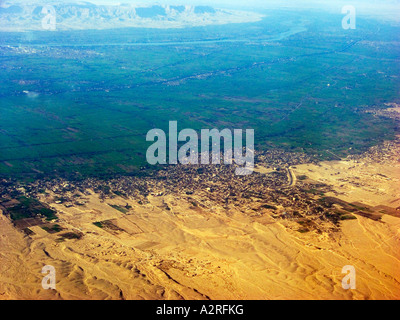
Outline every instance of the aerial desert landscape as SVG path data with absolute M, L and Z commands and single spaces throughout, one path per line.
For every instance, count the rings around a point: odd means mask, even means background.
M 0 0 L 0 300 L 152 300 L 164 306 L 188 299 L 207 307 L 224 301 L 224 307 L 245 304 L 251 300 L 309 300 L 400 300 L 400 30 L 399 1 L 385 0 L 324 1 L 206 0 L 113 1 L 99 0 Z
M 57 212 L 57 220 L 50 223 L 41 220 L 15 226 L 6 214 L 0 215 L 1 249 L 0 297 L 6 299 L 313 299 L 398 299 L 400 291 L 400 268 L 399 239 L 400 221 L 399 163 L 400 145 L 397 140 L 355 158 L 292 166 L 296 177 L 296 185 L 283 186 L 283 190 L 321 183 L 330 189 L 323 195 L 338 200 L 327 210 L 332 213 L 346 206 L 340 202 L 352 203 L 355 208 L 335 224 L 327 219 L 307 218 L 307 214 L 292 215 L 296 202 L 286 207 L 265 205 L 262 196 L 242 197 L 238 194 L 237 198 L 228 204 L 215 201 L 207 191 L 184 192 L 158 184 L 152 187 L 153 192 L 145 196 L 123 196 L 118 192 L 106 195 L 89 189 L 82 193 L 60 182 L 38 196 L 41 202 L 50 206 Z M 354 266 L 357 273 L 356 291 L 342 289 L 342 268 L 345 264 Z M 44 290 L 41 286 L 43 275 L 40 270 L 46 265 L 55 266 L 57 282 L 56 290 Z M 79 206 L 57 196 L 63 188 L 63 198 L 80 199 Z M 218 184 L 207 179 L 206 184 L 218 189 Z M 253 173 L 260 176 L 268 176 L 267 169 L 264 173 Z M 264 185 L 264 193 L 274 193 Z M 309 227 L 303 231 L 304 220 Z M 2 209 L 10 205 L 3 202 Z M 321 199 L 318 194 L 311 197 Z

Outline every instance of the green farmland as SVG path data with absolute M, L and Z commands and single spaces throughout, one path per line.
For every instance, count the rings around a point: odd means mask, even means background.
M 33 178 L 59 175 L 81 177 L 92 176 L 103 177 L 116 174 L 135 174 L 139 168 L 147 165 L 145 155 L 150 143 L 146 142 L 146 133 L 153 128 L 160 128 L 168 132 L 168 121 L 178 121 L 179 130 L 186 128 L 201 129 L 208 128 L 255 129 L 256 148 L 260 150 L 279 148 L 318 155 L 322 159 L 362 152 L 384 140 L 393 139 L 398 132 L 394 120 L 375 116 L 365 110 L 386 108 L 385 103 L 399 102 L 400 76 L 400 28 L 372 20 L 358 19 L 357 30 L 341 29 L 341 15 L 279 11 L 256 23 L 168 30 L 128 29 L 109 31 L 91 31 L 7 33 L 0 34 L 0 177 Z

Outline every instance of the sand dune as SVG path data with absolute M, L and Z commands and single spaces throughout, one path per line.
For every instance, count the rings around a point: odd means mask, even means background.
M 82 238 L 58 242 L 59 234 L 34 234 L 31 240 L 15 229 L 5 216 L 1 215 L 0 226 L 1 231 L 0 298 L 5 299 L 398 299 L 400 291 L 400 259 L 398 251 L 400 218 L 385 215 L 381 221 L 375 221 L 359 216 L 354 220 L 342 222 L 342 232 L 333 234 L 299 233 L 290 228 L 291 221 L 275 220 L 270 217 L 254 217 L 238 212 L 208 211 L 192 207 L 184 200 L 171 196 L 149 197 L 149 205 L 140 205 L 132 200 L 117 198 L 102 203 L 95 195 L 91 195 L 85 207 L 67 208 L 58 204 L 60 222 L 70 230 L 84 233 Z M 341 270 L 344 265 L 354 265 L 357 272 L 357 290 L 344 290 L 341 285 L 342 277 Z M 53 265 L 57 272 L 57 290 L 42 290 L 41 285 L 43 265 Z M 96 227 L 93 222 L 111 220 L 113 225 L 118 226 L 117 230 Z M 122 205 L 129 204 L 132 208 L 127 215 L 110 207 L 109 203 Z M 165 210 L 165 203 L 169 203 L 172 210 Z
M 48 203 L 56 209 L 63 231 L 50 234 L 39 226 L 29 227 L 34 234 L 28 236 L 14 226 L 7 216 L 0 214 L 0 299 L 400 299 L 400 216 L 397 208 L 400 204 L 399 182 L 400 176 L 399 141 L 383 145 L 384 151 L 374 148 L 362 156 L 336 161 L 299 165 L 288 169 L 288 179 L 294 184 L 310 180 L 330 185 L 332 191 L 325 195 L 369 206 L 380 212 L 380 219 L 373 219 L 355 214 L 355 219 L 341 221 L 339 231 L 313 231 L 306 233 L 298 232 L 297 222 L 271 214 L 256 214 L 251 210 L 238 210 L 234 207 L 198 206 L 182 194 L 148 195 L 145 204 L 137 200 L 118 197 L 102 199 L 90 189 L 82 196 L 86 204 L 72 207 L 54 203 L 55 194 L 49 190 L 39 198 L 44 203 Z M 56 268 L 56 290 L 44 290 L 41 285 L 42 277 L 41 270 L 47 264 Z M 356 289 L 345 290 L 342 286 L 342 267 L 352 264 L 356 271 Z M 266 174 L 270 172 L 266 169 L 258 166 L 257 171 Z M 382 205 L 391 210 L 381 210 Z

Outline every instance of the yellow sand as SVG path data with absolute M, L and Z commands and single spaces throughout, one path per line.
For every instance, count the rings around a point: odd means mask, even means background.
M 117 198 L 103 203 L 95 195 L 88 197 L 87 207 L 69 208 L 57 204 L 61 224 L 71 230 L 84 232 L 82 240 L 68 240 L 59 243 L 55 241 L 57 234 L 37 234 L 30 240 L 14 228 L 6 217 L 0 214 L 0 298 L 5 299 L 227 299 L 398 299 L 400 295 L 399 227 L 400 219 L 385 215 L 381 223 L 358 216 L 356 220 L 344 221 L 340 233 L 319 235 L 314 233 L 302 234 L 288 228 L 293 222 L 278 220 L 268 217 L 256 217 L 232 211 L 228 213 L 221 210 L 206 210 L 196 208 L 175 196 L 150 197 L 150 205 L 139 205 L 134 201 Z M 45 290 L 41 288 L 41 268 L 45 265 L 55 266 L 57 273 L 56 290 Z M 356 290 L 344 290 L 340 282 L 344 276 L 341 272 L 344 265 L 354 265 L 357 275 Z M 94 226 L 92 222 L 112 219 L 124 232 L 114 234 Z M 128 216 L 112 208 L 108 204 L 126 205 L 127 201 L 133 208 Z M 165 211 L 165 204 L 171 207 L 171 211 Z

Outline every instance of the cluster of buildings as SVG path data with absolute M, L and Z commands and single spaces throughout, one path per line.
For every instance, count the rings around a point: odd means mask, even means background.
M 40 194 L 49 193 L 53 195 L 53 203 L 63 204 L 67 207 L 85 205 L 85 196 L 95 193 L 103 200 L 116 197 L 133 199 L 140 204 L 148 203 L 148 196 L 159 197 L 170 195 L 178 199 L 185 199 L 197 207 L 207 210 L 212 210 L 217 207 L 228 211 L 232 209 L 254 216 L 268 215 L 278 219 L 288 219 L 299 223 L 302 231 L 313 231 L 336 230 L 341 217 L 335 213 L 337 208 L 330 201 L 324 201 L 324 193 L 330 191 L 329 186 L 318 184 L 308 179 L 297 181 L 295 185 L 290 184 L 288 180 L 287 168 L 291 165 L 313 160 L 308 156 L 295 153 L 291 154 L 280 151 L 273 151 L 257 155 L 258 162 L 272 169 L 267 173 L 256 172 L 246 176 L 239 176 L 235 174 L 235 166 L 219 165 L 174 165 L 164 166 L 157 170 L 148 171 L 144 170 L 141 176 L 121 176 L 105 180 L 90 178 L 74 181 L 62 178 L 47 180 L 38 180 L 25 184 L 9 180 L 0 180 L 0 202 L 9 200 L 22 195 L 26 197 L 38 198 Z

